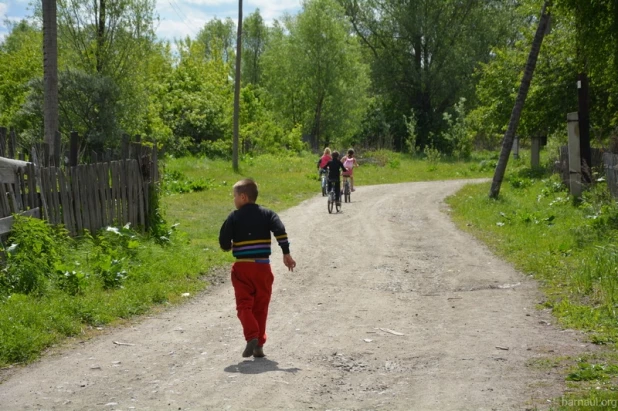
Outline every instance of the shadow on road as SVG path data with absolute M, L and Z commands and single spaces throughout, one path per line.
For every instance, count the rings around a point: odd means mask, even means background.
M 280 371 L 291 373 L 295 373 L 301 370 L 300 368 L 279 368 L 277 362 L 264 358 L 257 358 L 252 361 L 248 359 L 237 364 L 231 365 L 224 369 L 225 372 L 247 374 L 259 374 L 267 372 Z

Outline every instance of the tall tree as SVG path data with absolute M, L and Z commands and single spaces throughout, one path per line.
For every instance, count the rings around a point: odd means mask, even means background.
M 297 124 L 302 124 L 303 134 L 309 136 L 312 149 L 317 149 L 329 141 L 347 141 L 358 129 L 367 104 L 368 71 L 363 61 L 357 38 L 351 34 L 351 28 L 340 6 L 334 0 L 311 0 L 304 3 L 302 11 L 296 16 L 285 16 L 281 24 L 275 24 L 268 48 L 263 57 L 265 86 L 277 111 L 289 130 Z
M 35 127 L 34 125 L 19 123 L 16 115 L 24 102 L 29 90 L 27 83 L 33 78 L 38 78 L 43 76 L 42 64 L 43 58 L 41 43 L 43 42 L 41 29 L 23 19 L 20 23 L 10 24 L 10 32 L 0 44 L 0 91 L 0 126 L 15 126 L 22 130 Z M 36 133 L 40 136 L 43 130 L 37 128 Z
M 58 59 L 57 36 L 57 17 L 56 0 L 43 0 L 43 41 L 44 69 L 44 138 L 49 147 L 49 153 L 56 153 L 56 134 L 59 130 L 58 117 Z
M 492 183 L 489 194 L 489 198 L 497 198 L 499 194 L 501 186 L 512 148 L 514 138 L 533 75 L 540 50 L 549 22 L 550 14 L 548 9 L 550 5 L 550 0 L 545 0 L 541 13 L 538 26 L 525 67 L 521 83 L 509 123 L 507 130 L 504 135 L 502 147 L 498 163 L 496 167 Z
M 154 24 L 156 18 L 153 0 L 58 0 L 59 37 L 61 42 L 60 52 L 65 66 L 72 68 L 66 73 L 82 79 L 92 76 L 94 84 L 104 87 L 111 87 L 107 92 L 116 94 L 118 98 L 105 104 L 114 104 L 112 111 L 117 117 L 113 124 L 117 125 L 116 129 L 107 135 L 107 145 L 112 146 L 118 145 L 121 132 L 136 133 L 145 126 L 149 104 L 147 76 L 149 59 L 156 54 Z M 98 130 L 109 129 L 108 125 L 100 124 L 104 119 L 99 113 L 110 112 L 110 107 L 100 107 L 93 111 L 95 128 L 91 130 L 93 136 L 98 135 Z M 83 94 L 74 94 L 75 98 L 84 98 Z M 76 84 L 71 79 L 66 84 Z
M 235 54 L 234 49 L 236 45 L 235 25 L 232 19 L 228 18 L 221 20 L 217 18 L 213 18 L 207 22 L 197 35 L 197 41 L 204 43 L 205 57 L 209 59 L 215 59 L 219 56 L 226 62 L 232 63 L 235 58 Z
M 339 0 L 344 7 L 358 37 L 362 40 L 372 65 L 372 82 L 374 94 L 382 96 L 387 119 L 391 125 L 391 132 L 396 133 L 398 141 L 407 135 L 404 119 L 413 111 L 418 122 L 418 144 L 424 146 L 435 142 L 430 140 L 430 135 L 437 136 L 445 125 L 442 114 L 462 97 L 473 102 L 474 81 L 473 74 L 478 63 L 489 60 L 491 47 L 505 41 L 509 28 L 509 15 L 514 2 L 498 0 L 413 0 L 409 1 L 387 0 Z M 395 146 L 402 147 L 400 140 Z
M 243 24 L 242 47 L 242 74 L 243 84 L 249 84 L 260 85 L 261 70 L 260 61 L 266 47 L 268 35 L 268 29 L 260 13 L 259 9 L 257 9 L 247 17 Z

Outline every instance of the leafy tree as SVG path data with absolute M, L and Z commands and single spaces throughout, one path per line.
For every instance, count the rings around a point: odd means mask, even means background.
M 611 0 L 582 1 L 576 0 L 556 0 L 556 8 L 571 13 L 574 23 L 576 35 L 576 60 L 578 72 L 587 72 L 590 82 L 590 92 L 592 101 L 591 120 L 601 135 L 606 135 L 611 127 L 618 127 L 618 2 Z
M 0 45 L 0 84 L 0 126 L 16 126 L 23 130 L 24 124 L 18 124 L 15 116 L 26 99 L 29 92 L 27 84 L 30 79 L 37 77 L 42 77 L 42 30 L 24 20 L 10 26 L 10 32 Z
M 422 147 L 428 144 L 430 132 L 437 136 L 445 125 L 441 114 L 453 107 L 461 96 L 473 101 L 474 82 L 473 73 L 478 64 L 489 60 L 491 46 L 505 42 L 509 32 L 512 1 L 484 0 L 414 0 L 403 2 L 395 0 L 339 0 L 350 18 L 355 31 L 371 57 L 373 86 L 373 93 L 384 97 L 386 110 L 384 114 L 390 126 L 390 132 L 395 135 L 394 147 L 403 148 L 403 141 L 407 133 L 403 118 L 413 110 L 418 122 L 418 144 Z
M 61 132 L 66 135 L 73 131 L 78 131 L 90 149 L 100 152 L 107 148 L 113 147 L 113 142 L 120 139 L 119 130 L 117 123 L 116 102 L 120 93 L 119 89 L 110 78 L 74 70 L 65 70 L 59 73 L 59 84 L 58 89 Z M 30 145 L 39 139 L 37 131 L 42 128 L 43 108 L 43 85 L 41 77 L 32 79 L 29 83 L 31 91 L 16 117 L 20 124 L 26 125 L 23 136 Z
M 228 18 L 222 20 L 214 18 L 205 24 L 198 34 L 196 40 L 202 43 L 204 55 L 207 59 L 221 59 L 227 63 L 233 64 L 235 59 L 236 54 L 234 50 L 236 43 L 236 26 L 232 19 Z
M 172 132 L 176 141 L 174 150 L 181 152 L 188 150 L 197 150 L 200 144 L 222 140 L 231 143 L 231 125 L 232 87 L 228 79 L 229 65 L 221 59 L 220 55 L 215 54 L 213 60 L 206 57 L 204 42 L 198 41 L 193 41 L 188 38 L 177 42 L 178 57 L 175 63 L 176 67 L 168 78 L 164 93 L 162 114 L 164 123 Z
M 106 84 L 112 89 L 117 90 L 116 99 L 105 104 L 114 104 L 113 108 L 96 106 L 94 112 L 113 112 L 116 117 L 112 124 L 117 128 L 106 137 L 111 140 L 105 146 L 113 146 L 119 143 L 118 138 L 123 132 L 134 134 L 142 132 L 150 116 L 150 86 L 148 79 L 150 59 L 157 56 L 158 52 L 155 43 L 154 24 L 156 20 L 153 0 L 121 0 L 117 1 L 101 0 L 58 0 L 58 24 L 61 67 L 65 70 L 70 69 L 65 78 L 78 73 L 90 78 L 98 85 Z M 82 123 L 80 128 L 88 128 L 87 134 L 97 134 L 100 130 L 109 129 L 109 124 L 96 124 L 92 122 L 101 121 L 106 116 L 94 116 L 90 124 Z M 73 106 L 85 105 L 94 99 L 71 102 Z M 76 98 L 85 97 L 79 93 L 73 93 L 69 97 Z
M 543 46 L 538 58 L 534 81 L 531 85 L 517 132 L 521 139 L 537 136 L 546 136 L 563 131 L 567 112 L 577 111 L 577 104 L 574 21 L 571 15 L 555 9 L 551 22 L 551 32 L 545 37 Z M 520 6 L 517 10 L 516 16 L 519 26 L 513 36 L 513 41 L 493 49 L 491 61 L 481 64 L 476 74 L 478 80 L 476 90 L 477 107 L 469 114 L 469 121 L 477 136 L 477 142 L 490 148 L 495 147 L 500 141 L 508 123 L 531 42 L 538 23 L 530 17 L 535 11 L 538 1 L 531 1 Z
M 243 46 L 242 57 L 242 74 L 243 84 L 252 84 L 256 85 L 260 84 L 261 76 L 261 58 L 267 46 L 268 38 L 268 29 L 260 13 L 259 9 L 257 9 L 247 17 L 243 23 L 243 29 L 242 42 Z
M 358 129 L 366 108 L 368 80 L 367 67 L 361 60 L 360 48 L 356 38 L 351 35 L 351 28 L 340 6 L 332 0 L 311 0 L 303 3 L 303 9 L 296 17 L 285 16 L 281 23 L 275 25 L 269 46 L 263 56 L 265 86 L 269 93 L 275 112 L 280 113 L 284 127 L 289 130 L 298 124 L 302 124 L 304 134 L 309 136 L 312 148 L 316 149 L 330 141 L 349 141 Z

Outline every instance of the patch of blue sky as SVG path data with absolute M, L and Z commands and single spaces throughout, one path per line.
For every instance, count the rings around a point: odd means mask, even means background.
M 32 15 L 29 4 L 29 0 L 12 0 L 8 1 L 0 1 L 0 41 L 7 35 L 10 29 L 9 25 L 19 21 Z
M 156 10 L 159 17 L 159 22 L 156 28 L 158 39 L 171 41 L 188 36 L 194 38 L 202 27 L 213 18 L 225 19 L 229 17 L 236 23 L 238 19 L 238 0 L 156 0 Z M 243 5 L 243 13 L 244 17 L 258 9 L 267 24 L 271 24 L 274 20 L 282 17 L 284 13 L 294 14 L 301 10 L 301 0 L 244 0 Z M 32 9 L 29 5 L 30 0 L 0 0 L 0 41 L 8 33 L 9 28 L 5 20 L 15 22 L 32 15 Z

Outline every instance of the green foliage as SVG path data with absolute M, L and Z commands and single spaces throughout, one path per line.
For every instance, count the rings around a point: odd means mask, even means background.
M 66 70 L 59 73 L 58 86 L 61 130 L 64 135 L 69 135 L 71 131 L 77 131 L 90 149 L 100 152 L 104 149 L 118 147 L 120 142 L 122 131 L 118 123 L 118 112 L 122 110 L 119 104 L 120 90 L 111 78 L 98 75 L 90 75 L 82 71 Z M 16 119 L 20 124 L 43 125 L 43 78 L 37 78 L 29 82 L 30 92 L 20 111 L 16 114 Z M 31 144 L 37 141 L 39 137 L 40 129 L 36 127 L 25 131 L 22 136 Z
M 442 155 L 440 151 L 432 145 L 430 145 L 425 147 L 424 152 L 426 160 L 428 164 L 428 170 L 433 171 L 437 170 L 440 161 L 442 157 Z
M 413 111 L 412 111 L 409 117 L 404 116 L 404 122 L 406 127 L 407 133 L 407 137 L 405 140 L 405 148 L 407 153 L 411 154 L 415 154 L 417 150 L 417 129 L 418 123 L 415 115 Z
M 248 84 L 259 85 L 261 82 L 262 69 L 261 58 L 263 54 L 268 46 L 269 34 L 269 30 L 264 21 L 260 13 L 259 9 L 257 9 L 243 20 L 243 31 L 242 40 L 243 44 L 242 53 L 242 62 L 241 66 L 242 72 L 242 83 L 244 87 Z
M 366 60 L 370 62 L 372 70 L 372 84 L 375 95 L 384 100 L 383 117 L 387 119 L 393 143 L 389 148 L 404 149 L 407 130 L 403 118 L 413 110 L 418 122 L 416 144 L 423 148 L 433 142 L 440 149 L 439 145 L 430 139 L 430 133 L 439 136 L 446 126 L 441 116 L 447 107 L 452 107 L 462 96 L 472 101 L 475 82 L 471 76 L 478 64 L 489 60 L 492 48 L 499 44 L 505 44 L 511 31 L 511 15 L 515 2 L 455 2 L 439 0 L 414 1 L 410 2 L 368 0 L 364 1 L 340 0 L 352 22 L 357 36 L 362 39 Z M 378 129 L 379 123 L 373 126 Z
M 42 220 L 28 217 L 14 216 L 15 220 L 8 243 L 12 245 L 6 249 L 6 263 L 0 274 L 0 295 L 9 295 L 15 293 L 28 294 L 32 293 L 41 295 L 46 293 L 51 279 L 55 271 L 55 264 L 59 262 L 69 246 L 65 231 L 60 228 L 54 228 Z
M 174 171 L 167 172 L 163 175 L 162 188 L 166 194 L 179 193 L 187 193 L 207 190 L 215 186 L 213 179 L 207 180 L 200 178 L 193 180 L 189 180 L 185 175 L 178 171 L 174 170 Z
M 443 113 L 443 119 L 447 124 L 447 128 L 441 135 L 442 138 L 440 142 L 441 151 L 448 155 L 451 155 L 458 159 L 470 157 L 472 150 L 472 140 L 469 135 L 468 127 L 466 123 L 466 115 L 464 105 L 466 98 L 461 98 L 459 102 L 454 107 L 454 115 L 447 112 Z
M 289 130 L 301 123 L 305 135 L 310 136 L 312 149 L 322 148 L 328 142 L 348 143 L 358 129 L 366 107 L 369 82 L 367 65 L 363 62 L 358 39 L 351 35 L 351 27 L 340 6 L 333 0 L 311 0 L 304 3 L 302 11 L 297 16 L 285 16 L 281 22 L 276 22 L 269 39 L 269 46 L 262 55 L 263 69 L 263 86 L 267 90 L 269 103 L 283 129 Z
M 38 29 L 26 21 L 22 21 L 10 27 L 9 34 L 0 45 L 0 70 L 2 74 L 0 82 L 0 126 L 16 126 L 23 129 L 30 125 L 20 123 L 15 119 L 15 115 L 23 104 L 30 90 L 27 85 L 32 78 L 42 77 L 42 34 Z

